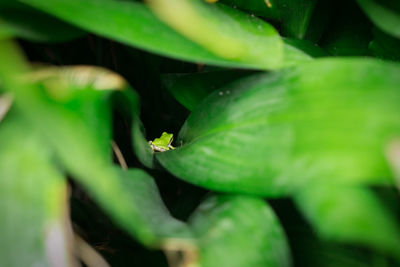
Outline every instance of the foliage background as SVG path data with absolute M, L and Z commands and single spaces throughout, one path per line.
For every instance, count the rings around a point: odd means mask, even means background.
M 400 258 L 400 211 L 398 191 L 399 168 L 400 94 L 399 37 L 400 5 L 392 1 L 221 0 L 213 4 L 198 0 L 152 0 L 147 2 L 110 0 L 23 0 L 0 2 L 0 211 L 4 215 L 0 222 L 0 265 L 9 266 L 118 266 L 398 266 Z M 175 150 L 154 154 L 146 142 L 160 136 L 164 130 L 175 134 Z

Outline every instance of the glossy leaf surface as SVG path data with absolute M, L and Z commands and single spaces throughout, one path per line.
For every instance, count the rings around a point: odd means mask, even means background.
M 270 74 L 260 74 L 240 80 L 216 91 L 204 100 L 193 112 L 181 129 L 177 143 L 184 145 L 174 150 L 157 154 L 157 158 L 165 168 L 182 179 L 211 189 L 234 192 L 242 192 L 272 196 L 281 196 L 292 192 L 311 182 L 320 181 L 337 184 L 391 183 L 390 174 L 381 149 L 395 135 L 400 133 L 399 110 L 397 104 L 400 100 L 398 85 L 400 81 L 400 69 L 398 65 L 371 60 L 333 60 L 321 60 L 286 71 Z

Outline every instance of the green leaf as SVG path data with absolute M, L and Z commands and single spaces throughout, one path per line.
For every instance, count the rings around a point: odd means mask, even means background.
M 148 235 L 152 237 L 147 239 L 152 242 L 144 242 L 154 246 L 161 246 L 165 243 L 174 240 L 182 239 L 187 241 L 188 243 L 192 242 L 192 235 L 187 225 L 180 221 L 172 217 L 163 202 L 154 179 L 142 170 L 138 169 L 123 170 L 115 168 L 115 172 L 118 174 L 118 178 L 109 176 L 110 179 L 114 179 L 112 182 L 117 190 L 105 190 L 97 189 L 92 185 L 90 191 L 97 195 L 98 199 L 102 199 L 103 204 L 110 206 L 109 209 L 119 221 L 125 223 L 124 228 L 142 232 L 143 236 Z
M 400 21 L 400 4 L 396 1 L 386 1 L 364 0 L 357 0 L 358 3 L 363 10 L 372 21 L 375 25 L 385 32 L 400 39 L 400 27 L 399 29 Z
M 249 193 L 270 196 L 280 196 L 288 194 L 315 180 L 337 184 L 371 184 L 392 183 L 390 173 L 382 149 L 392 138 L 400 133 L 399 110 L 400 93 L 398 87 L 400 80 L 400 69 L 399 65 L 365 59 L 325 59 L 315 61 L 295 68 L 269 74 L 259 74 L 240 80 L 214 92 L 195 108 L 181 129 L 177 142 L 182 145 L 174 150 L 156 154 L 156 158 L 171 173 L 189 182 L 214 190 Z
M 345 187 L 335 186 L 315 185 L 303 190 L 295 196 L 296 203 L 317 231 L 321 237 L 331 241 L 338 241 L 365 245 L 377 250 L 387 253 L 400 260 L 400 229 L 391 216 L 368 189 L 357 187 Z
M 231 67 L 259 68 L 259 65 L 249 62 L 239 62 L 232 59 L 227 59 L 217 56 L 198 45 L 180 35 L 157 19 L 143 4 L 134 2 L 103 0 L 56 0 L 52 1 L 40 0 L 30 0 L 28 1 L 22 0 L 27 4 L 46 12 L 86 30 L 126 44 L 164 55 L 179 59 Z M 271 32 L 274 30 L 267 24 L 263 24 L 261 32 L 266 31 Z M 279 46 L 279 38 L 276 34 L 273 38 L 274 42 Z M 278 57 L 282 52 L 278 52 Z
M 209 72 L 191 74 L 168 74 L 163 76 L 162 78 L 164 86 L 169 90 L 176 100 L 189 110 L 193 110 L 205 97 L 215 90 L 216 90 L 226 84 L 247 75 L 251 74 L 250 72 L 240 71 L 211 71 Z
M 83 36 L 85 32 L 45 13 L 41 12 L 23 4 L 13 2 L 9 4 L 0 4 L 0 15 L 2 26 L 6 28 L 16 37 L 38 42 L 63 42 Z
M 66 182 L 56 167 L 51 164 L 51 152 L 38 137 L 36 132 L 30 130 L 27 135 L 29 124 L 13 112 L 10 112 L 0 126 L 0 212 L 2 216 L 0 223 L 0 234 L 3 245 L 0 254 L 0 265 L 12 267 L 39 265 L 44 266 L 75 266 L 69 241 L 68 231 L 66 223 L 67 206 L 67 193 Z
M 274 28 L 267 23 L 253 16 L 243 13 L 224 5 L 214 4 L 208 4 L 201 0 L 151 0 L 149 2 L 152 9 L 161 19 L 177 31 L 193 41 L 199 44 L 208 50 L 223 58 L 230 59 L 241 62 L 247 62 L 262 69 L 272 69 L 279 68 L 282 64 L 283 45 L 280 37 Z
M 203 267 L 224 266 L 238 267 L 241 266 L 291 266 L 290 254 L 286 238 L 278 220 L 271 208 L 261 199 L 243 196 L 218 195 L 210 197 L 200 205 L 190 219 L 191 225 L 198 239 L 199 253 L 199 262 Z
M 4 42 L 0 44 L 2 58 L 13 59 L 13 64 L 0 63 L 0 75 L 6 89 L 13 92 L 15 104 L 31 124 L 33 129 L 37 130 L 42 137 L 46 141 L 45 145 L 54 152 L 62 166 L 80 183 L 81 183 L 106 212 L 112 217 L 114 221 L 142 243 L 149 246 L 161 246 L 170 236 L 177 239 L 190 236 L 184 224 L 170 217 L 166 209 L 162 204 L 154 183 L 148 175 L 142 171 L 134 170 L 122 174 L 112 165 L 110 146 L 111 135 L 110 106 L 110 94 L 119 92 L 110 89 L 121 90 L 128 96 L 127 85 L 121 77 L 104 69 L 93 67 L 86 67 L 47 68 L 32 72 L 25 79 L 21 79 L 22 69 L 27 67 L 16 49 L 12 44 Z M 132 110 L 135 110 L 135 95 L 131 92 L 131 98 Z M 24 83 L 27 79 L 31 83 Z M 160 225 L 160 220 L 164 223 Z

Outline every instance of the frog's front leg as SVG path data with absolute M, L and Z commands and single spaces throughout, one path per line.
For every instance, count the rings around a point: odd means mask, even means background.
M 173 141 L 172 137 L 171 140 L 169 142 L 167 146 L 168 146 L 168 148 L 173 150 L 174 149 L 176 148 L 174 147 L 173 147 L 171 143 L 173 142 Z

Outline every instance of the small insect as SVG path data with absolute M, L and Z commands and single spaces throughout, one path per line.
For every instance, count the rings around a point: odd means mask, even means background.
M 160 138 L 156 138 L 152 141 L 150 141 L 148 142 L 150 146 L 154 152 L 164 152 L 169 150 L 176 149 L 171 145 L 173 141 L 173 134 L 170 134 L 166 132 L 163 132 Z

